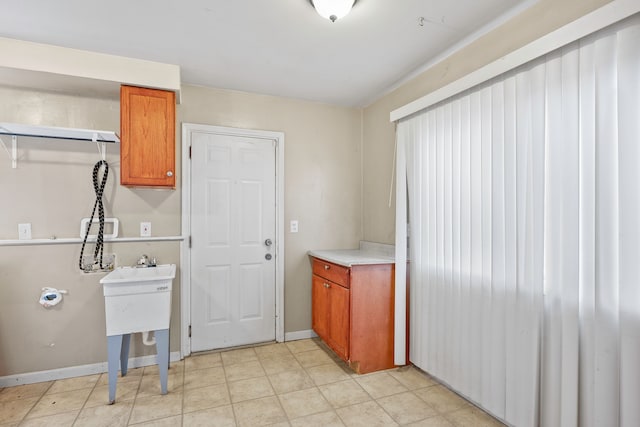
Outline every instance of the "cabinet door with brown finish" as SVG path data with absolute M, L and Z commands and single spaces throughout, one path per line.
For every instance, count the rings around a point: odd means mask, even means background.
M 350 290 L 332 282 L 327 282 L 329 293 L 330 306 L 329 307 L 329 339 L 327 343 L 336 353 L 342 360 L 348 360 L 349 356 L 350 317 Z
M 131 186 L 158 187 L 166 187 L 175 188 L 175 92 L 128 86 L 121 86 L 121 184 Z
M 318 335 L 322 339 L 326 342 L 328 341 L 328 328 L 329 298 L 328 289 L 326 286 L 326 281 L 322 278 L 316 275 L 312 275 L 312 328 Z

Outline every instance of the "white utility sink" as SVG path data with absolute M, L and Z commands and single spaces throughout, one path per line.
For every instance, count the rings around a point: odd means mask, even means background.
M 127 372 L 130 337 L 131 333 L 154 331 L 162 394 L 167 394 L 169 354 L 169 332 L 171 309 L 172 282 L 175 276 L 177 267 L 173 264 L 142 268 L 128 267 L 117 268 L 100 280 L 105 298 L 105 313 L 108 350 L 109 404 L 115 403 L 118 364 L 123 377 Z
M 168 329 L 170 321 L 172 281 L 175 277 L 176 269 L 175 263 L 151 267 L 140 268 L 132 267 L 118 267 L 100 280 L 104 291 L 107 336 Z

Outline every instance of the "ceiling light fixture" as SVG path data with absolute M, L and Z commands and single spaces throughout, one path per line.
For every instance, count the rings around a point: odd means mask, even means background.
M 356 1 L 357 0 L 309 0 L 316 10 L 319 15 L 334 22 L 339 19 L 347 15 L 351 10 Z

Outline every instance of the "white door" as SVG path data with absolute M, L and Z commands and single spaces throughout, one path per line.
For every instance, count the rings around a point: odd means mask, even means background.
M 201 351 L 275 340 L 276 333 L 275 304 L 275 254 L 276 220 L 275 141 L 261 138 L 217 134 L 204 131 L 193 131 L 191 135 L 191 318 L 191 351 Z

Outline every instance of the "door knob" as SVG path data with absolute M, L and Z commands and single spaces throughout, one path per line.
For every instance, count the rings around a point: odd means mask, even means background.
M 271 239 L 266 239 L 264 242 L 265 245 L 269 247 L 270 246 L 271 246 L 273 242 L 272 241 Z

